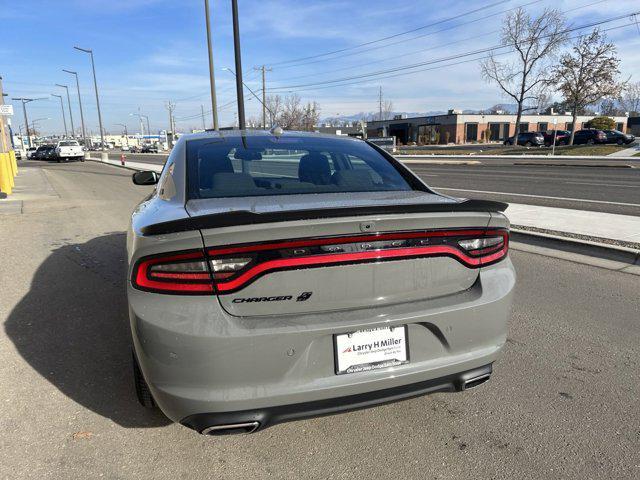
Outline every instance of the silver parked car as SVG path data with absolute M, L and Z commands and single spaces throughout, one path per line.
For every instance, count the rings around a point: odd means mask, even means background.
M 134 211 L 127 241 L 129 266 L 128 297 L 136 391 L 143 406 L 158 406 L 170 419 L 208 435 L 257 431 L 279 422 L 367 407 L 437 391 L 461 391 L 485 382 L 505 342 L 515 273 L 508 255 L 509 225 L 502 202 L 455 199 L 436 193 L 385 151 L 360 139 L 295 132 L 229 131 L 188 135 L 179 139 L 160 174 L 139 171 L 133 175 L 134 184 L 157 184 L 154 191 Z

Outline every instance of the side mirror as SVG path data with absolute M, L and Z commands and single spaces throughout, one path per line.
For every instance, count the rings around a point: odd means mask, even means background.
M 151 171 L 137 171 L 132 176 L 132 180 L 134 184 L 139 185 L 154 185 L 158 183 L 159 177 L 158 173 Z

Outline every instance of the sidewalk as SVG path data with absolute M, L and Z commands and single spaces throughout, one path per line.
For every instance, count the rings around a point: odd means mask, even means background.
M 609 154 L 608 157 L 617 158 L 622 158 L 633 157 L 635 154 L 640 153 L 640 145 L 635 145 L 635 146 Z
M 0 199 L 0 215 L 5 214 L 17 214 L 22 213 L 24 201 L 51 199 L 56 199 L 60 197 L 49 182 L 43 169 L 28 167 L 21 164 L 15 179 L 15 186 L 11 195 L 4 199 Z
M 510 203 L 505 213 L 510 220 L 514 228 L 521 226 L 566 233 L 580 236 L 600 238 L 632 243 L 640 244 L 640 217 L 581 210 L 564 209 L 560 208 Z

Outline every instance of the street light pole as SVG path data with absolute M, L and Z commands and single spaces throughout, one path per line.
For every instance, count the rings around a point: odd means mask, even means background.
M 238 15 L 238 9 L 237 0 L 232 0 L 233 31 L 234 37 L 235 66 L 238 113 L 239 129 L 244 131 L 246 127 L 245 122 L 245 117 L 243 91 L 242 71 L 241 56 L 240 37 Z
M 209 0 L 204 0 L 205 10 L 206 30 L 207 36 L 208 56 L 210 79 L 211 100 L 213 120 L 213 125 L 215 132 L 219 129 L 218 125 L 217 104 L 216 91 L 215 84 L 214 67 L 212 46 L 209 7 Z
M 83 141 L 85 148 L 88 148 L 86 134 L 84 118 L 79 85 L 79 81 L 77 72 L 63 69 L 64 72 L 74 75 L 76 81 L 80 113 L 81 117 L 81 121 Z
M 73 138 L 75 135 L 75 131 L 72 113 L 71 109 L 70 98 L 68 88 L 68 86 L 59 84 L 54 84 L 59 87 L 65 88 L 68 101 L 69 113 L 70 117 L 72 134 L 71 137 Z
M 75 46 L 74 45 L 74 49 L 90 54 L 93 75 L 96 100 L 100 131 L 101 143 L 101 149 L 104 149 L 105 142 L 104 141 L 104 132 L 102 124 L 102 120 L 100 107 L 98 90 L 93 52 L 91 49 L 85 49 Z
M 18 101 L 18 100 L 22 102 L 23 112 L 24 117 L 25 121 L 25 125 L 27 137 L 28 147 L 29 148 L 32 146 L 31 143 L 29 127 L 28 116 L 27 117 L 26 103 L 29 103 L 33 101 L 40 100 L 44 100 L 44 96 L 43 98 L 38 98 L 34 99 L 28 98 L 12 98 L 12 100 Z
M 65 137 L 68 137 L 68 133 L 67 129 L 66 118 L 64 109 L 63 98 L 61 95 L 54 94 L 50 94 L 53 96 L 59 98 L 61 106 L 63 122 L 64 125 Z
M 115 125 L 122 126 L 124 129 L 124 131 L 126 142 L 127 147 L 129 147 L 128 134 L 127 125 L 125 124 L 117 123 L 113 125 Z

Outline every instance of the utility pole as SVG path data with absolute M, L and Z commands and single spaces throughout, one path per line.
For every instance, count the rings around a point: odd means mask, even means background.
M 139 113 L 131 113 L 128 115 L 138 117 L 140 124 L 140 132 L 141 138 L 139 144 L 143 143 L 144 137 L 144 127 L 142 118 L 144 116 Z M 138 111 L 140 111 L 140 108 L 138 108 Z
M 64 109 L 63 98 L 61 95 L 54 94 L 50 94 L 53 96 L 59 98 L 61 106 L 63 122 L 64 125 L 65 137 L 68 137 L 68 133 L 67 129 L 66 118 Z
M 205 0 L 205 13 L 206 27 L 208 51 L 208 55 L 210 79 L 211 101 L 213 120 L 213 127 L 215 131 L 218 131 L 217 101 L 216 94 L 214 70 L 213 52 L 212 47 L 209 7 L 209 1 Z
M 127 147 L 129 146 L 128 133 L 127 125 L 125 124 L 117 123 L 113 125 L 115 125 L 122 126 L 124 129 L 124 133 Z
M 238 9 L 237 0 L 232 0 L 232 6 L 233 27 L 234 41 L 235 65 L 236 84 L 238 111 L 239 130 L 246 130 L 244 103 L 243 90 L 242 71 L 241 56 L 240 37 L 238 15 Z
M 201 108 L 202 126 L 203 130 L 206 130 L 205 117 L 204 111 L 204 107 L 201 103 Z
M 383 99 L 382 92 L 382 88 L 380 85 L 379 90 L 379 120 L 382 121 L 383 119 L 382 111 L 383 107 L 382 108 Z
M 100 106 L 98 89 L 96 76 L 94 58 L 92 49 L 85 49 L 75 46 L 74 45 L 74 49 L 90 54 L 92 69 L 93 73 L 94 85 L 96 100 L 99 123 L 101 142 L 101 150 L 105 148 L 104 136 L 104 132 L 102 124 L 102 120 Z
M 70 115 L 71 129 L 72 133 L 71 137 L 74 138 L 75 134 L 75 130 L 74 125 L 73 118 L 71 110 L 70 98 L 68 88 L 68 86 L 59 84 L 54 84 L 59 87 L 65 88 L 67 96 L 68 101 L 69 115 Z
M 174 137 L 173 124 L 173 111 L 175 107 L 175 104 L 170 101 L 168 101 L 165 105 L 168 110 L 169 114 L 169 128 L 167 131 L 166 140 L 167 138 L 167 145 L 169 149 L 171 149 Z M 169 139 L 169 131 L 171 131 L 171 142 Z
M 85 126 L 83 111 L 80 92 L 79 81 L 77 72 L 63 69 L 64 72 L 74 75 L 76 80 L 77 90 L 79 105 L 80 114 L 81 118 L 82 134 L 84 146 L 86 148 L 88 148 Z
M 268 68 L 264 65 L 258 67 L 254 67 L 254 71 L 255 70 L 261 71 L 262 77 L 262 119 L 263 117 L 262 125 L 264 129 L 267 129 L 266 114 L 266 92 L 265 71 L 272 71 L 272 68 Z

